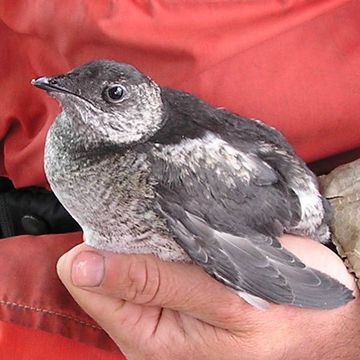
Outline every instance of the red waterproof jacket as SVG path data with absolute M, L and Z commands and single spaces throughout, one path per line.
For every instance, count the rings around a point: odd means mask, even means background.
M 33 77 L 61 73 L 92 59 L 108 58 L 133 64 L 160 84 L 188 91 L 216 106 L 222 107 L 248 117 L 258 118 L 281 130 L 303 158 L 309 162 L 348 152 L 357 153 L 360 146 L 360 2 L 356 0 L 238 0 L 52 0 L 3 0 L 0 4 L 0 134 L 1 140 L 0 175 L 9 177 L 16 187 L 47 186 L 43 168 L 43 149 L 46 132 L 59 110 L 58 105 L 43 93 L 29 85 Z M 51 359 L 121 359 L 122 355 L 100 328 L 77 307 L 57 278 L 55 271 L 56 260 L 63 253 L 81 240 L 81 233 L 45 236 L 22 236 L 0 240 L 0 359 Z

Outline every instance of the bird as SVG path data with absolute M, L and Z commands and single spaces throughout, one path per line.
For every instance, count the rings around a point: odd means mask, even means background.
M 111 60 L 93 60 L 61 75 L 39 77 L 31 81 L 33 85 L 45 91 L 59 102 L 62 110 L 49 129 L 45 142 L 44 159 L 45 174 L 52 190 L 62 204 L 82 228 L 84 243 L 98 249 L 127 254 L 152 254 L 164 261 L 191 262 L 201 267 L 204 271 L 240 296 L 243 300 L 259 309 L 266 309 L 272 303 L 306 308 L 333 309 L 348 303 L 353 297 L 352 291 L 335 279 L 306 265 L 280 244 L 279 239 L 284 233 L 300 235 L 325 243 L 330 239 L 329 222 L 331 218 L 331 209 L 326 199 L 320 194 L 316 177 L 279 131 L 258 120 L 246 118 L 221 108 L 216 108 L 189 93 L 161 86 L 132 65 Z

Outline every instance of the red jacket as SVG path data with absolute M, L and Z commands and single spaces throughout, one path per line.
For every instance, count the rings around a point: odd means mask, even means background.
M 98 58 L 109 58 L 133 64 L 160 84 L 188 91 L 216 106 L 223 107 L 248 117 L 258 118 L 281 130 L 303 158 L 309 162 L 360 148 L 360 133 L 358 129 L 360 115 L 360 3 L 355 0 L 323 0 L 317 1 L 295 0 L 244 1 L 198 0 L 152 0 L 136 1 L 94 0 L 6 1 L 0 3 L 0 135 L 3 143 L 0 164 L 0 172 L 11 179 L 16 187 L 36 185 L 47 187 L 43 169 L 43 150 L 45 133 L 59 111 L 58 104 L 30 85 L 31 78 L 64 72 L 82 63 Z M 36 237 L 24 236 L 0 241 L 0 324 L 0 359 L 121 359 L 110 339 L 75 304 L 57 279 L 55 272 L 56 259 L 74 244 L 81 241 L 81 234 Z

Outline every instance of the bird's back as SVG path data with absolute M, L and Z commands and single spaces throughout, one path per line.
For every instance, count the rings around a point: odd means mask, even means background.
M 189 94 L 170 89 L 165 89 L 162 94 L 164 104 L 167 109 L 167 122 L 151 141 L 163 145 L 168 145 L 168 149 L 177 148 L 182 148 L 184 144 L 199 143 L 210 154 L 218 146 L 222 146 L 222 153 L 214 160 L 220 167 L 227 163 L 228 169 L 234 170 L 234 165 L 244 168 L 250 180 L 248 191 L 265 193 L 265 202 L 267 193 L 279 188 L 283 193 L 284 198 L 288 194 L 288 211 L 292 212 L 293 221 L 284 231 L 307 236 L 323 242 L 328 241 L 329 237 L 328 225 L 330 209 L 326 206 L 326 200 L 319 194 L 317 179 L 302 160 L 296 155 L 294 150 L 279 131 L 257 120 L 247 119 L 221 109 L 216 109 Z M 228 174 L 225 181 L 233 181 L 237 177 L 236 173 L 232 179 Z M 238 165 L 232 159 L 238 159 Z M 230 156 L 225 152 L 231 152 Z M 174 158 L 178 158 L 175 153 Z

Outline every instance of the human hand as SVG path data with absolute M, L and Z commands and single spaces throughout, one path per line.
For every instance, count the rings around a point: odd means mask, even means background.
M 163 262 L 152 256 L 138 255 L 123 255 L 100 251 L 82 244 L 77 246 L 60 259 L 58 265 L 59 276 L 75 300 L 112 338 L 128 359 L 233 359 L 252 360 L 259 359 L 286 360 L 353 359 L 358 358 L 360 333 L 360 304 L 358 298 L 343 307 L 332 310 L 321 310 L 303 309 L 287 306 L 271 305 L 267 311 L 258 310 L 247 304 L 227 288 L 210 277 L 196 265 Z M 327 273 L 357 292 L 353 278 L 338 257 L 322 245 L 301 237 L 285 236 L 280 240 L 286 248 L 294 253 L 308 265 Z

